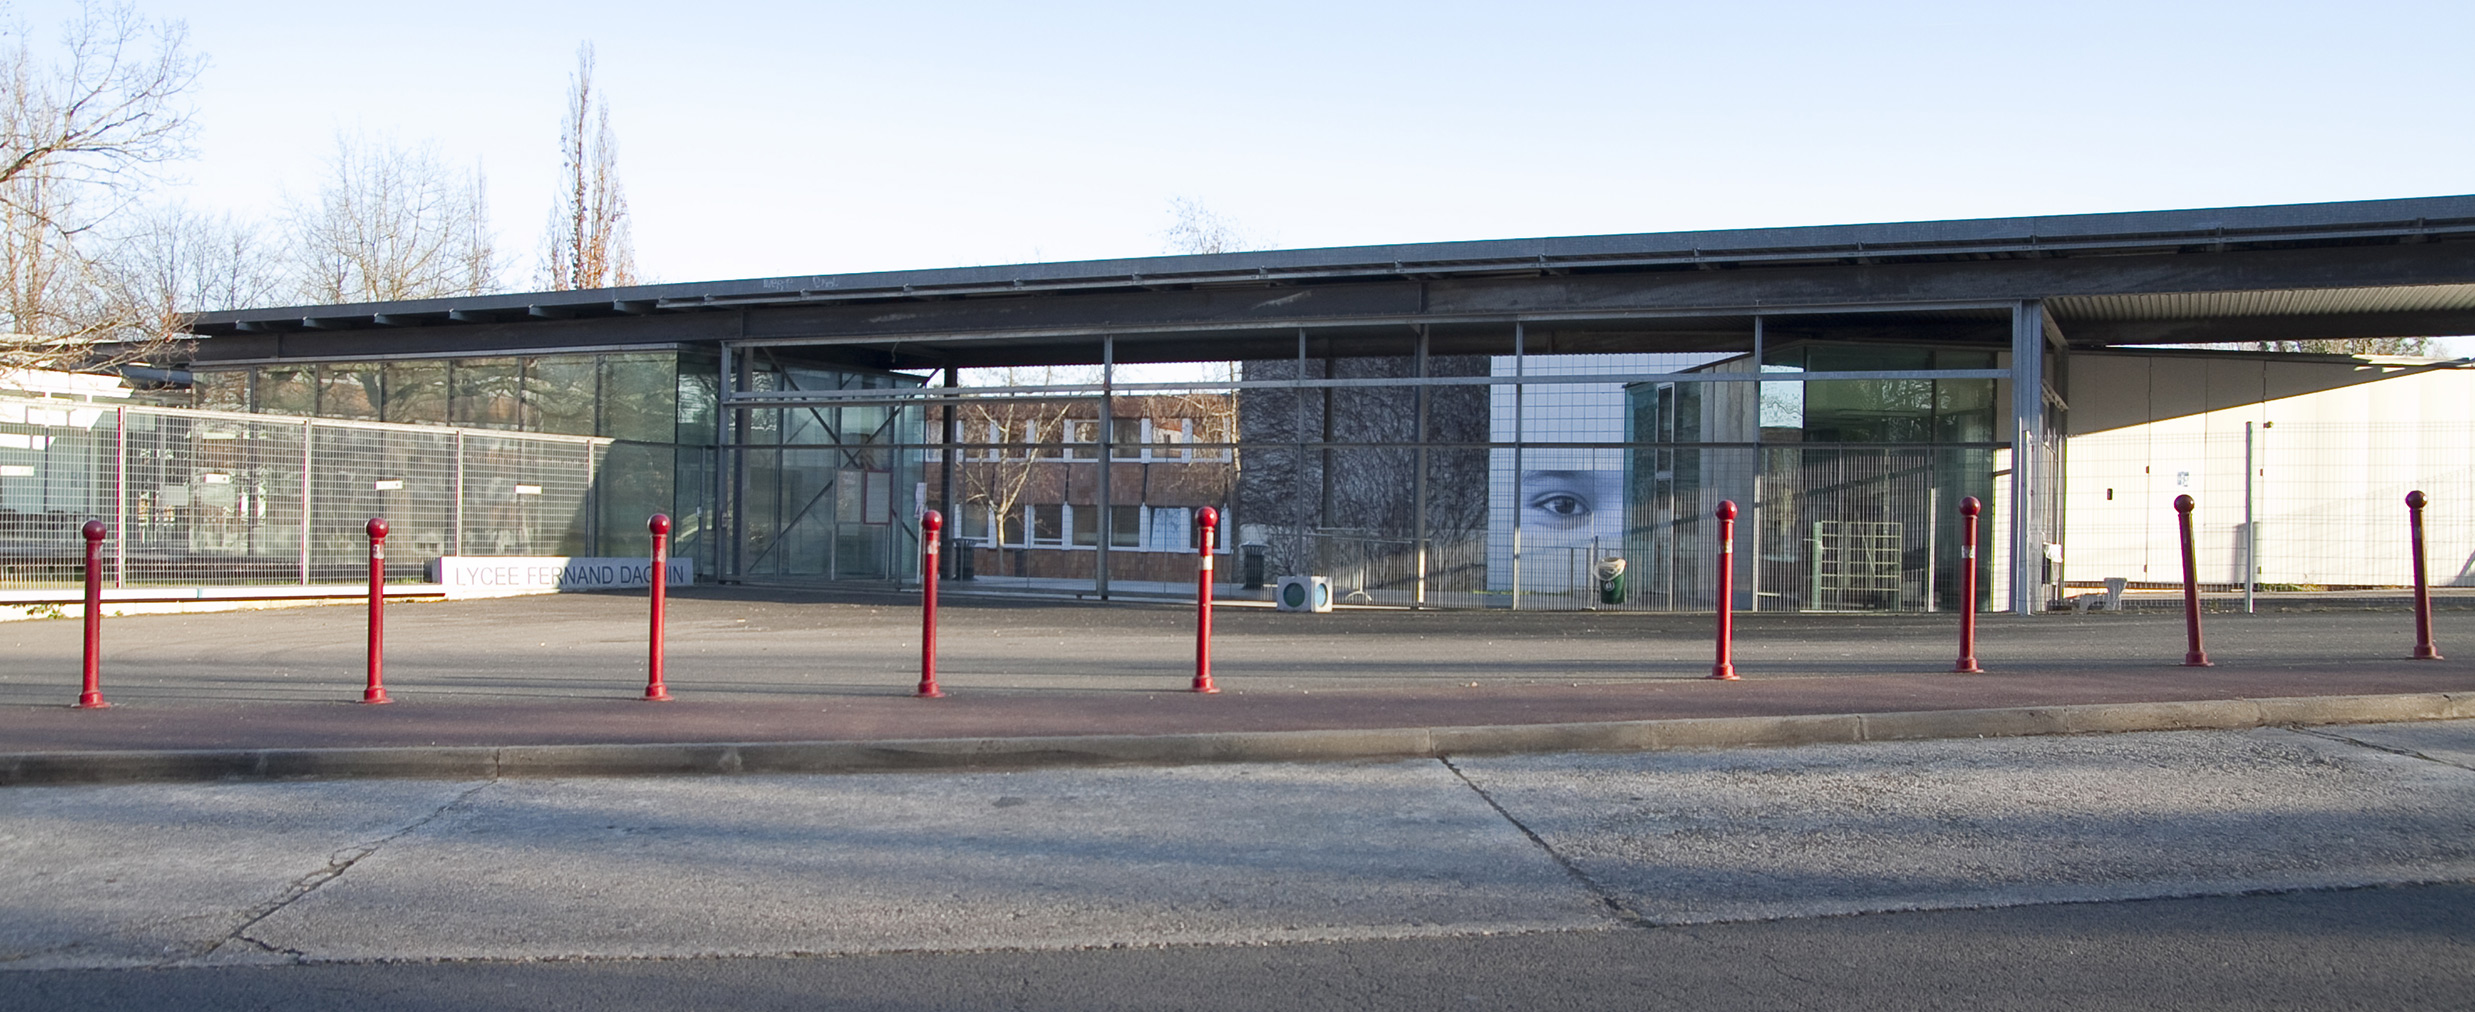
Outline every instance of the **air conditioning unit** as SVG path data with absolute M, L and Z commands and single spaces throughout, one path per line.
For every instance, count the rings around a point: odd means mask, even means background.
M 1278 579 L 1275 600 L 1277 610 L 1297 612 L 1329 613 L 1334 605 L 1328 578 L 1320 576 L 1283 576 Z

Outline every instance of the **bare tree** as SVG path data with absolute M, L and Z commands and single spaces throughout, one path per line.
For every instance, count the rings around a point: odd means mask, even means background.
M 110 256 L 113 293 L 138 331 L 150 334 L 179 334 L 186 328 L 188 313 L 261 306 L 282 298 L 286 285 L 279 262 L 257 227 L 226 214 L 212 217 L 175 205 L 152 209 L 119 237 Z
M 1220 214 L 1191 198 L 1180 196 L 1169 199 L 1168 211 L 1173 223 L 1161 234 L 1164 241 L 1164 252 L 1174 254 L 1210 254 L 1242 251 L 1259 247 L 1261 243 L 1232 219 Z
M 563 186 L 549 228 L 544 271 L 549 289 L 566 290 L 626 286 L 637 282 L 628 222 L 627 203 L 615 169 L 615 139 L 610 125 L 608 106 L 594 90 L 592 75 L 596 59 L 590 43 L 579 46 L 577 71 L 571 78 L 562 128 Z
M 2252 350 L 2279 352 L 2352 355 L 2357 354 L 2420 356 L 2431 354 L 2434 346 L 2431 337 L 2393 337 L 2389 338 L 2326 339 L 2259 342 L 2245 346 Z
M 1070 420 L 1075 417 L 1075 401 L 1063 399 L 1020 399 L 1010 397 L 970 401 L 958 409 L 959 442 L 1005 444 L 997 448 L 961 451 L 962 501 L 997 518 L 991 537 L 995 545 L 1022 542 L 1021 509 L 1044 475 L 1053 481 L 1057 475 L 1039 465 L 1059 459 L 1063 451 L 1051 448 L 1068 441 Z M 1051 366 L 966 370 L 966 382 L 973 386 L 1048 386 L 1099 382 L 1097 369 Z
M 106 265 L 104 225 L 135 200 L 160 164 L 186 156 L 192 111 L 182 98 L 196 79 L 201 62 L 187 51 L 185 28 L 178 22 L 149 22 L 127 7 L 90 2 L 62 28 L 60 60 L 42 62 L 23 28 L 0 25 L 0 36 L 15 39 L 0 52 L 0 211 L 0 270 L 7 274 L 0 295 L 0 329 L 24 336 L 0 339 L 0 360 L 13 367 L 53 367 L 102 364 L 150 355 L 169 335 L 116 294 L 113 273 Z
M 410 147 L 340 135 L 327 178 L 314 202 L 294 205 L 288 216 L 292 264 L 303 299 L 335 303 L 406 300 L 488 292 L 498 288 L 498 267 L 488 220 L 485 178 L 477 168 L 467 175 L 445 167 L 432 146 Z

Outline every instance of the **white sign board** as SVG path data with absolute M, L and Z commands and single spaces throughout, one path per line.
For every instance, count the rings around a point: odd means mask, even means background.
M 442 557 L 432 564 L 431 582 L 442 584 L 449 598 L 649 588 L 650 558 L 526 557 Z M 668 586 L 685 586 L 693 583 L 693 559 L 673 558 L 667 562 Z

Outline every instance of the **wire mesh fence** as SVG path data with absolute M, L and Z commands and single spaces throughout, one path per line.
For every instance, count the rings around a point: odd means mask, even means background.
M 100 519 L 109 529 L 101 554 L 108 586 L 350 583 L 367 579 L 367 519 L 387 517 L 396 558 L 423 559 L 447 555 L 588 555 L 595 536 L 594 488 L 610 439 L 0 397 L 0 588 L 60 587 L 83 582 L 83 523 Z M 390 576 L 407 582 L 423 579 L 420 567 L 400 566 Z
M 2431 583 L 2438 586 L 2475 586 L 2475 433 L 2456 426 L 2323 422 L 2249 426 L 2244 429 L 2158 426 L 2075 437 L 2070 446 L 2065 570 L 2071 588 L 2095 588 L 2111 576 L 2134 588 L 2177 586 L 2182 578 L 2174 497 L 2192 495 L 2197 580 L 2206 590 L 2288 594 L 2404 588 L 2412 580 L 2406 493 L 2422 490 L 2433 502 L 2424 515 Z

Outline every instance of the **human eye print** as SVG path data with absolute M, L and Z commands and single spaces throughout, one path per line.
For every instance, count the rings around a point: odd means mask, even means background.
M 1594 514 L 1601 508 L 1601 494 L 1596 475 L 1589 472 L 1558 470 L 1537 470 L 1523 473 L 1523 505 L 1529 521 L 1549 530 L 1582 531 L 1592 526 Z
M 1529 507 L 1562 518 L 1585 518 L 1591 511 L 1591 504 L 1580 495 L 1558 491 L 1533 497 Z

